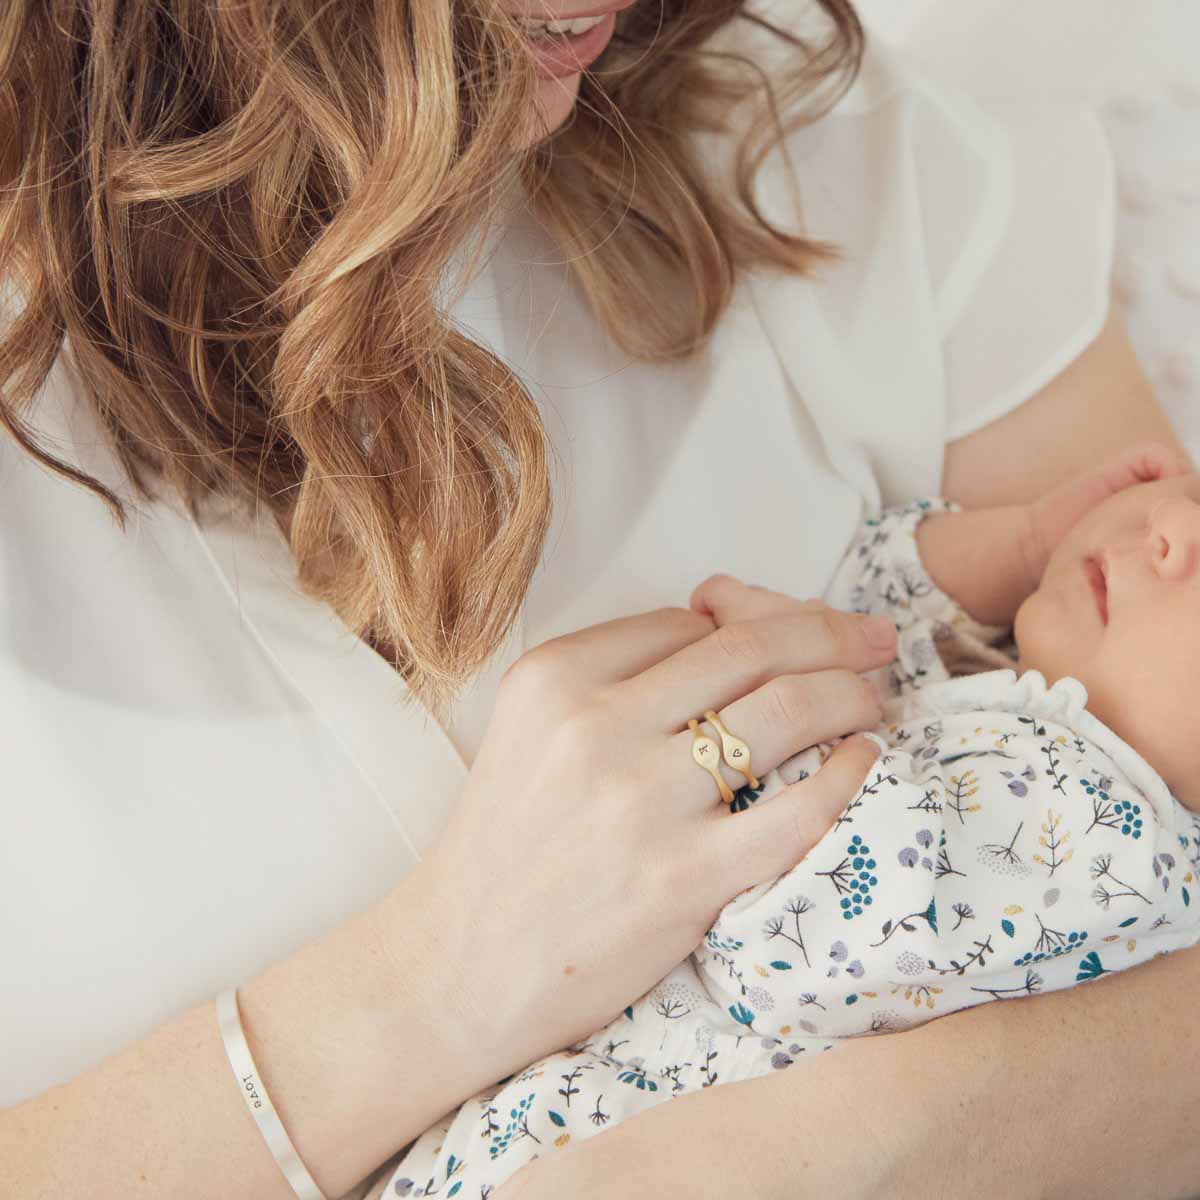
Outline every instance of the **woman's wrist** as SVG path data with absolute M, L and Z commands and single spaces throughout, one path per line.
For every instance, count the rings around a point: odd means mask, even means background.
M 490 1058 L 489 1048 L 503 1045 L 482 1003 L 479 982 L 469 971 L 470 958 L 447 946 L 445 923 L 453 912 L 421 865 L 375 905 L 242 986 L 239 993 L 243 1027 L 265 1084 L 296 1149 L 328 1197 L 340 1195 L 451 1108 L 506 1072 Z

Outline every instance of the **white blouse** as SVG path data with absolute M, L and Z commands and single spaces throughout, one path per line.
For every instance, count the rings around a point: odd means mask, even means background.
M 186 1008 L 247 977 L 381 897 L 421 857 L 460 788 L 489 716 L 499 672 L 527 645 L 600 620 L 685 600 L 698 581 L 718 569 L 801 596 L 820 593 L 863 511 L 940 487 L 944 445 L 1010 411 L 1052 378 L 1097 335 L 1107 310 L 1113 204 L 1110 156 L 1096 120 L 1072 108 L 1014 120 L 918 77 L 877 49 L 834 113 L 790 140 L 795 179 L 778 153 L 763 171 L 761 191 L 768 210 L 785 217 L 797 185 L 807 231 L 842 244 L 847 259 L 818 282 L 763 271 L 742 282 L 708 349 L 685 364 L 631 364 L 607 342 L 539 233 L 520 220 L 456 309 L 459 319 L 521 371 L 541 408 L 557 462 L 555 520 L 516 635 L 464 695 L 445 731 L 429 718 L 382 659 L 295 585 L 288 548 L 269 524 L 196 527 L 171 504 L 136 504 L 62 358 L 40 397 L 37 421 L 51 447 L 129 496 L 135 516 L 123 534 L 92 495 L 43 471 L 6 442 L 0 447 L 0 780 L 0 1107 L 70 1078 Z

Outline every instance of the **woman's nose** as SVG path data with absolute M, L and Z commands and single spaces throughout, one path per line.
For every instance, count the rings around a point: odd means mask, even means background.
M 1179 580 L 1192 575 L 1200 558 L 1200 505 L 1185 496 L 1174 496 L 1161 501 L 1152 512 L 1148 532 L 1151 563 L 1159 577 L 1168 580 Z

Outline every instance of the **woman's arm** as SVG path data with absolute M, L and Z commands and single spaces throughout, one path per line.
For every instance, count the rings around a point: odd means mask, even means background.
M 698 612 L 669 607 L 605 622 L 533 647 L 505 672 L 485 737 L 448 821 L 417 867 L 376 905 L 247 982 L 241 992 L 243 1025 L 260 1073 L 302 1160 L 327 1196 L 338 1197 L 468 1095 L 602 1025 L 684 958 L 728 899 L 805 855 L 860 786 L 879 749 L 867 739 L 846 739 L 818 774 L 787 787 L 766 807 L 732 821 L 720 819 L 712 781 L 691 757 L 692 734 L 673 715 L 712 706 L 754 744 L 764 771 L 818 740 L 877 725 L 879 701 L 859 676 L 895 657 L 895 631 L 854 615 L 805 607 L 720 629 Z M 210 1002 L 189 1011 L 77 1078 L 0 1114 L 0 1197 L 17 1200 L 54 1195 L 282 1200 L 290 1193 L 247 1111 L 220 1040 Z
M 1193 948 L 1069 989 L 1034 997 L 988 1003 L 904 1032 L 860 1039 L 782 1072 L 681 1096 L 577 1147 L 537 1161 L 501 1188 L 496 1200 L 597 1200 L 614 1194 L 635 1199 L 679 1194 L 703 1200 L 736 1193 L 760 1200 L 816 1200 L 829 1196 L 873 1200 L 1190 1200 L 1200 1194 L 1200 1140 L 1196 1136 L 1196 1113 L 1200 1111 L 1200 1071 L 1196 1070 L 1195 996 L 1200 985 L 1200 949 Z
M 1085 352 L 1037 394 L 1001 419 L 949 445 L 945 453 L 942 494 L 967 508 L 1024 503 L 1044 494 L 1065 478 L 1078 475 L 1122 449 L 1137 442 L 1158 440 L 1185 454 L 1133 352 L 1118 314 L 1113 309 L 1102 331 Z
M 453 959 L 429 943 L 439 905 L 419 867 L 380 903 L 247 983 L 238 994 L 245 1034 L 263 1079 L 298 1152 L 327 1197 L 340 1196 L 454 1103 L 487 1082 L 488 1066 L 461 1052 L 461 1045 L 487 1046 L 491 1034 L 467 1005 L 456 1004 L 466 981 Z M 246 1108 L 221 1041 L 212 1002 L 194 1008 L 73 1080 L 0 1114 L 0 1195 L 13 1198 L 57 1195 L 256 1198 L 262 1200 L 292 1196 Z

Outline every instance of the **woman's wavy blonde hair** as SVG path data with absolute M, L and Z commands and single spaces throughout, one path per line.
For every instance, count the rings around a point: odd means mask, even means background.
M 64 348 L 139 497 L 179 497 L 196 518 L 216 495 L 268 506 L 293 549 L 302 585 L 387 658 L 437 713 L 498 646 L 516 616 L 543 548 L 551 511 L 547 443 L 536 406 L 517 378 L 448 319 L 444 281 L 451 264 L 499 211 L 507 184 L 521 179 L 540 219 L 559 241 L 603 328 L 627 353 L 647 360 L 685 356 L 703 343 L 727 305 L 738 270 L 762 264 L 804 273 L 833 249 L 773 227 L 754 205 L 751 182 L 764 155 L 790 128 L 824 113 L 856 76 L 864 35 L 849 0 L 819 0 L 822 36 L 805 41 L 745 12 L 745 0 L 642 0 L 621 14 L 614 43 L 583 81 L 575 113 L 558 133 L 519 150 L 513 130 L 526 128 L 537 84 L 520 33 L 490 0 L 7 0 L 0 7 L 0 265 L 25 303 L 0 340 L 0 423 L 29 455 L 99 495 L 123 524 L 126 508 L 111 489 L 45 450 L 29 420 L 35 397 Z M 733 104 L 757 97 L 765 115 L 739 147 L 733 187 L 706 176 L 693 133 L 719 128 Z M 731 20 L 756 21 L 793 45 L 790 73 L 769 83 L 759 67 L 704 45 Z

